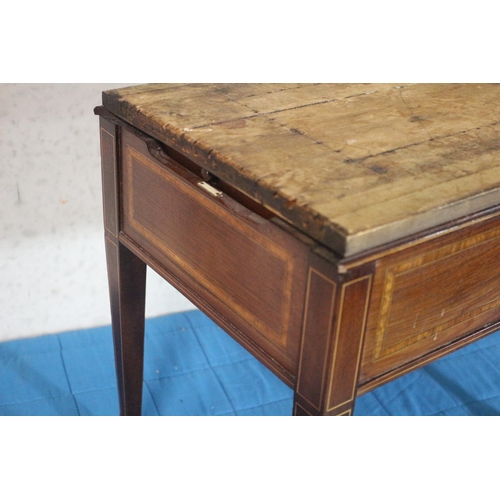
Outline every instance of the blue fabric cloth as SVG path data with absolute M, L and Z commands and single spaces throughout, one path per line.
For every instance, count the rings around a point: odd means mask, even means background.
M 143 415 L 291 415 L 293 391 L 199 311 L 190 311 L 147 320 L 146 327 Z M 118 407 L 111 328 L 103 327 L 0 343 L 0 415 L 119 415 Z M 500 415 L 500 331 L 439 360 L 358 398 L 354 415 Z

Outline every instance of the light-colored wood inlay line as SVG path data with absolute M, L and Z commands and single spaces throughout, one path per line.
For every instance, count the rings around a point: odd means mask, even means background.
M 492 333 L 495 329 L 476 336 L 472 334 L 471 338 L 462 339 L 448 347 L 440 348 L 435 354 L 426 356 L 425 358 L 419 362 L 413 363 L 408 368 L 399 368 L 391 372 L 381 376 L 360 386 L 362 390 L 362 394 L 369 392 L 375 388 L 391 381 L 399 377 L 444 356 L 447 354 L 474 342 Z
M 449 328 L 453 327 L 472 319 L 500 306 L 500 299 L 490 302 L 468 313 L 441 324 L 431 329 L 416 335 L 416 336 L 401 342 L 382 350 L 378 359 L 381 359 L 395 353 L 403 350 L 419 342 L 428 338 L 433 337 Z
M 343 412 L 338 414 L 337 416 L 350 416 L 352 414 L 352 410 L 351 408 Z
M 240 227 L 235 224 L 234 218 L 203 195 L 197 192 L 195 186 L 187 185 L 152 162 L 146 157 L 127 145 L 126 166 L 130 181 L 127 187 L 127 195 L 130 202 L 126 204 L 130 224 L 136 230 L 162 250 L 166 255 L 193 276 L 222 300 L 230 305 L 244 318 L 250 323 L 266 334 L 268 340 L 281 349 L 286 349 L 287 334 L 291 311 L 291 298 L 294 266 L 293 261 L 284 249 L 249 226 L 244 226 L 251 236 L 242 231 Z M 133 168 L 132 158 L 136 159 L 139 163 L 163 178 L 172 186 L 187 195 L 195 202 L 207 209 L 215 216 L 220 218 L 229 225 L 237 230 L 246 237 L 261 243 L 263 247 L 284 263 L 285 275 L 283 293 L 282 319 L 280 332 L 273 330 L 252 313 L 243 307 L 231 296 L 215 284 L 204 274 L 202 269 L 198 269 L 167 246 L 164 241 L 154 234 L 135 219 L 133 198 L 132 173 Z
M 328 411 L 332 411 L 335 409 L 353 401 L 355 396 L 357 383 L 357 376 L 355 377 L 352 388 L 350 398 L 334 406 L 330 406 L 330 400 L 332 393 L 333 382 L 335 367 L 339 335 L 341 326 L 344 304 L 345 289 L 349 286 L 368 279 L 367 292 L 365 296 L 365 300 L 361 330 L 358 347 L 358 353 L 356 361 L 356 366 L 355 373 L 358 373 L 361 360 L 362 349 L 361 348 L 364 336 L 363 333 L 365 329 L 366 325 L 371 287 L 372 279 L 372 275 L 367 275 L 346 283 L 342 286 L 340 302 L 341 306 L 338 317 L 336 330 L 334 352 L 331 366 L 331 370 L 328 391 Z
M 122 342 L 121 331 L 122 333 L 121 316 L 122 310 L 123 310 L 121 302 L 121 294 L 118 294 L 117 300 L 118 302 L 118 311 L 113 314 L 111 318 L 112 320 L 113 333 L 116 337 L 116 328 L 119 328 L 120 335 L 119 337 L 120 347 L 120 351 L 122 348 Z M 115 261 L 115 267 L 116 279 L 118 283 L 118 289 L 120 289 L 120 282 L 121 276 L 120 271 L 119 252 L 119 248 L 118 244 L 107 236 L 105 238 L 107 243 L 111 244 L 114 248 L 116 253 L 113 260 Z M 120 356 L 121 360 L 120 369 L 123 376 L 125 373 L 124 361 L 123 356 Z M 113 303 L 113 298 L 110 294 L 110 305 L 114 304 Z M 120 324 L 118 325 L 114 324 L 115 317 Z M 125 384 L 124 380 L 122 384 Z
M 302 353 L 304 348 L 305 338 L 308 316 L 310 297 L 311 276 L 313 272 L 320 277 L 332 285 L 332 295 L 328 320 L 329 329 L 326 333 L 327 337 L 327 341 L 325 349 L 327 354 L 330 343 L 330 331 L 333 319 L 334 309 L 336 294 L 336 283 L 332 280 L 314 268 L 310 267 L 309 269 L 306 293 L 304 321 L 300 349 L 299 353 Z M 325 380 L 324 375 L 322 378 L 320 392 L 320 400 L 319 405 L 316 405 L 308 399 L 305 395 L 300 392 L 300 385 L 302 369 L 302 356 L 300 356 L 298 370 L 296 392 L 313 407 L 319 411 L 323 398 L 323 391 Z M 321 373 L 325 373 L 328 360 L 328 356 L 325 355 L 324 361 Z
M 310 416 L 312 416 L 313 415 L 309 412 L 302 406 L 297 403 L 295 403 L 295 414 L 297 414 L 297 408 L 299 408 L 305 413 Z
M 115 136 L 102 127 L 100 127 L 101 140 L 100 143 L 101 160 L 102 170 L 102 176 L 104 172 L 104 162 L 106 157 L 104 153 L 103 144 L 103 132 L 110 136 L 112 141 L 113 155 L 113 173 L 114 181 L 113 185 L 114 189 L 113 198 L 113 203 L 116 216 L 118 218 L 118 208 L 116 205 L 116 149 Z M 118 237 L 116 233 L 115 228 L 110 228 L 106 226 L 106 228 L 113 236 Z M 104 187 L 104 178 L 102 178 L 102 184 Z
M 383 348 L 394 292 L 396 278 L 416 269 L 421 269 L 447 258 L 453 257 L 465 251 L 493 241 L 500 238 L 500 229 L 493 229 L 486 232 L 446 246 L 387 269 L 384 284 L 383 298 L 376 335 L 376 344 L 372 361 L 376 361 L 395 353 L 433 336 L 449 328 L 471 319 L 500 305 L 500 300 L 494 300 L 468 313 L 448 321 L 387 348 Z

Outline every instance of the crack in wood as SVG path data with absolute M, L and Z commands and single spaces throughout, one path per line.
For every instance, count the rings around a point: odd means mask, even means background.
M 473 130 L 478 130 L 483 128 L 490 127 L 498 125 L 500 121 L 498 121 L 491 123 L 487 124 L 480 127 L 472 127 L 468 129 L 440 136 L 432 137 L 430 139 L 413 143 L 388 150 L 387 150 L 374 154 L 356 158 L 346 158 L 343 163 L 349 164 L 360 163 L 368 159 L 395 153 L 395 152 L 424 144 L 431 141 L 435 142 L 439 141 L 462 134 L 465 134 Z
M 414 112 L 403 97 L 402 93 L 404 89 L 401 89 L 399 93 L 401 99 L 412 115 L 412 120 L 410 121 L 417 121 L 427 134 L 429 137 L 431 141 L 433 138 L 425 126 L 422 122 L 422 120 L 417 117 L 414 113 Z
M 309 140 L 315 144 L 325 147 L 327 150 L 332 151 L 339 154 L 345 158 L 343 159 L 348 159 L 348 157 L 342 154 L 342 149 L 337 149 L 333 150 L 332 148 L 323 142 L 325 141 L 320 141 L 316 140 L 308 135 L 306 133 L 294 128 L 291 128 L 274 118 L 270 118 L 270 120 L 293 133 L 301 136 Z
M 191 130 L 201 129 L 208 126 L 222 125 L 223 124 L 241 120 L 245 120 L 259 117 L 263 117 L 288 111 L 330 103 L 367 95 L 372 95 L 382 91 L 380 90 L 375 90 L 377 91 L 365 92 L 346 96 L 338 98 L 327 99 L 310 103 L 290 107 L 282 108 L 276 110 L 264 112 L 256 112 L 255 114 L 224 120 L 197 125 L 191 127 Z M 237 103 L 247 107 L 249 107 L 235 100 Z M 287 88 L 282 90 L 288 90 Z

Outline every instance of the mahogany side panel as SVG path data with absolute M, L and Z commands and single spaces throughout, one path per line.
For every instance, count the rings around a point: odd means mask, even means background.
M 212 194 L 204 190 L 197 175 L 166 155 L 159 161 L 152 156 L 145 141 L 123 129 L 121 154 L 123 165 L 121 178 L 123 234 L 146 252 L 168 272 L 184 283 L 245 336 L 289 373 L 288 381 L 292 381 L 297 359 L 309 247 L 270 221 L 243 206 L 224 192 Z
M 400 368 L 433 352 L 441 350 L 463 338 L 500 321 L 500 269 L 498 257 L 498 247 L 500 243 L 500 218 L 496 216 L 470 223 L 429 241 L 418 242 L 402 250 L 379 259 L 375 275 L 360 382 L 364 383 Z M 384 380 L 390 379 L 386 374 Z

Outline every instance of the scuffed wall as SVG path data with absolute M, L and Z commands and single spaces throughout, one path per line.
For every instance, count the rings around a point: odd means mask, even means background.
M 0 84 L 0 341 L 16 338 L 110 324 L 109 303 L 103 238 L 98 119 L 93 113 L 93 108 L 100 104 L 102 90 L 130 84 Z M 150 270 L 148 277 L 147 316 L 153 316 L 194 308 L 189 302 Z

